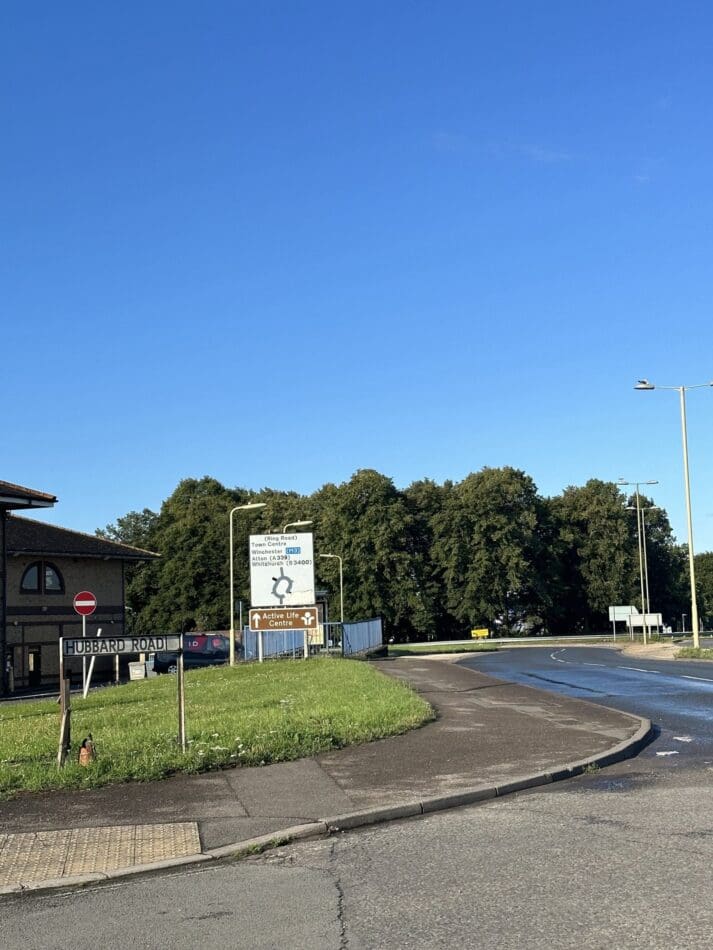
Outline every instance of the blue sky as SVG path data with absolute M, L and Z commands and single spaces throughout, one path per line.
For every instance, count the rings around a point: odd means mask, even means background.
M 678 400 L 675 392 L 633 392 L 638 376 L 675 387 L 713 380 L 712 324 L 713 10 L 707 2 L 493 3 L 453 2 L 236 2 L 4 4 L 0 13 L 3 147 L 0 156 L 4 446 L 1 478 L 58 494 L 60 502 L 46 520 L 90 532 L 132 509 L 157 508 L 183 477 L 210 474 L 229 486 L 311 491 L 371 466 L 403 486 L 423 477 L 458 480 L 485 465 L 524 468 L 546 496 L 591 478 L 659 481 L 653 496 L 669 513 L 678 539 L 686 540 Z M 688 416 L 696 548 L 713 550 L 713 388 L 689 393 Z

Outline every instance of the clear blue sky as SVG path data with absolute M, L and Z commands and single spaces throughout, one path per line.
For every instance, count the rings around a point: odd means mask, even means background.
M 713 380 L 713 198 L 713 9 L 707 2 L 377 2 L 31 3 L 8 0 L 0 10 L 2 311 L 3 479 L 56 493 L 61 501 L 47 520 L 90 532 L 132 509 L 157 508 L 182 477 L 212 475 L 229 486 L 310 491 L 372 466 L 403 487 L 421 477 L 458 480 L 486 465 L 522 467 L 547 496 L 591 478 L 659 479 L 653 497 L 669 511 L 677 538 L 686 540 L 677 394 L 632 391 L 638 376 L 674 386 Z M 713 550 L 713 388 L 688 394 L 695 547 Z

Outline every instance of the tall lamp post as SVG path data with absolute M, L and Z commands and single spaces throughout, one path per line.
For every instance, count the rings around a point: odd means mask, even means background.
M 650 604 L 649 583 L 647 553 L 645 517 L 645 512 L 650 511 L 659 510 L 659 506 L 652 505 L 647 507 L 640 507 L 641 541 L 641 546 L 643 550 L 643 561 L 645 585 L 646 609 L 645 611 L 648 615 L 651 611 Z M 637 510 L 635 506 L 627 506 L 626 511 L 632 511 Z
M 331 554 L 320 554 L 319 556 L 323 558 L 337 559 L 339 563 L 340 598 L 340 623 L 344 623 L 344 607 L 343 584 L 343 564 L 342 557 L 338 555 L 329 553 Z
M 688 389 L 713 387 L 713 381 L 692 386 L 657 386 L 646 379 L 640 379 L 634 387 L 637 390 L 649 390 L 660 389 L 678 391 L 680 400 L 685 493 L 687 520 L 690 583 L 691 593 L 691 616 L 693 640 L 693 648 L 698 649 L 700 644 L 699 635 L 699 621 L 696 597 L 693 533 L 692 523 L 689 473 L 685 394 Z
M 229 552 L 230 568 L 229 572 L 230 578 L 230 623 L 229 646 L 229 660 L 230 666 L 235 666 L 235 627 L 234 623 L 235 615 L 234 581 L 234 547 L 233 524 L 233 515 L 238 511 L 250 511 L 260 509 L 265 507 L 267 503 L 248 503 L 248 504 L 237 506 L 231 509 L 229 516 Z
M 643 616 L 642 620 L 643 626 L 643 643 L 647 644 L 647 614 L 648 610 L 647 603 L 647 593 L 645 593 L 644 566 L 646 556 L 645 551 L 645 543 L 641 526 L 642 512 L 640 501 L 640 484 L 651 485 L 658 484 L 658 480 L 648 480 L 644 482 L 629 482 L 622 478 L 617 483 L 622 486 L 630 486 L 635 487 L 635 492 L 636 504 L 635 509 L 637 513 L 637 532 L 640 575 L 641 599 Z

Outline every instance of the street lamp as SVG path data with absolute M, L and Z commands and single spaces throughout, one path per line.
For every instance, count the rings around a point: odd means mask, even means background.
M 622 486 L 635 486 L 636 507 L 637 515 L 637 533 L 640 573 L 641 599 L 643 616 L 642 621 L 643 643 L 647 644 L 647 604 L 645 592 L 644 572 L 645 546 L 641 524 L 640 486 L 642 484 L 651 485 L 658 484 L 658 480 L 648 480 L 644 482 L 628 482 L 624 479 L 620 478 L 617 483 Z
M 234 591 L 234 553 L 233 530 L 233 515 L 238 511 L 250 511 L 260 509 L 265 507 L 267 503 L 256 503 L 255 502 L 234 507 L 230 512 L 229 519 L 229 539 L 230 579 L 230 623 L 229 646 L 229 660 L 230 666 L 235 666 L 235 637 L 234 616 L 235 612 Z
M 311 520 L 301 520 L 299 521 L 291 522 L 285 525 L 283 533 L 286 533 L 288 528 L 293 527 L 302 527 L 311 525 L 314 522 Z
M 340 598 L 340 623 L 344 623 L 344 607 L 343 584 L 343 566 L 342 557 L 338 555 L 329 553 L 331 554 L 320 554 L 319 556 L 323 558 L 337 559 L 339 563 Z
M 634 388 L 638 390 L 650 390 L 657 389 L 674 390 L 679 392 L 681 417 L 685 492 L 687 519 L 689 563 L 689 570 L 691 594 L 691 615 L 693 639 L 693 648 L 699 648 L 699 622 L 696 598 L 693 536 L 688 455 L 685 394 L 688 389 L 713 387 L 713 381 L 692 386 L 657 386 L 644 379 L 640 379 Z
M 648 616 L 650 612 L 649 581 L 648 570 L 645 519 L 645 511 L 660 510 L 658 506 L 653 505 L 648 507 L 643 507 L 640 509 L 641 519 L 641 534 L 643 553 L 643 560 L 645 584 L 646 607 L 645 612 Z M 637 510 L 634 506 L 627 506 L 626 511 L 632 511 Z

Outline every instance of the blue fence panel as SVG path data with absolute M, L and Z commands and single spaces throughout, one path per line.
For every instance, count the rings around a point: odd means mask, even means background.
M 286 656 L 303 656 L 304 650 L 304 630 L 281 630 L 279 631 L 263 631 L 263 658 Z M 243 657 L 245 661 L 259 660 L 258 632 L 245 628 L 243 632 Z
M 382 621 L 380 617 L 353 623 L 343 623 L 342 651 L 344 656 L 360 653 L 381 646 L 383 641 Z

